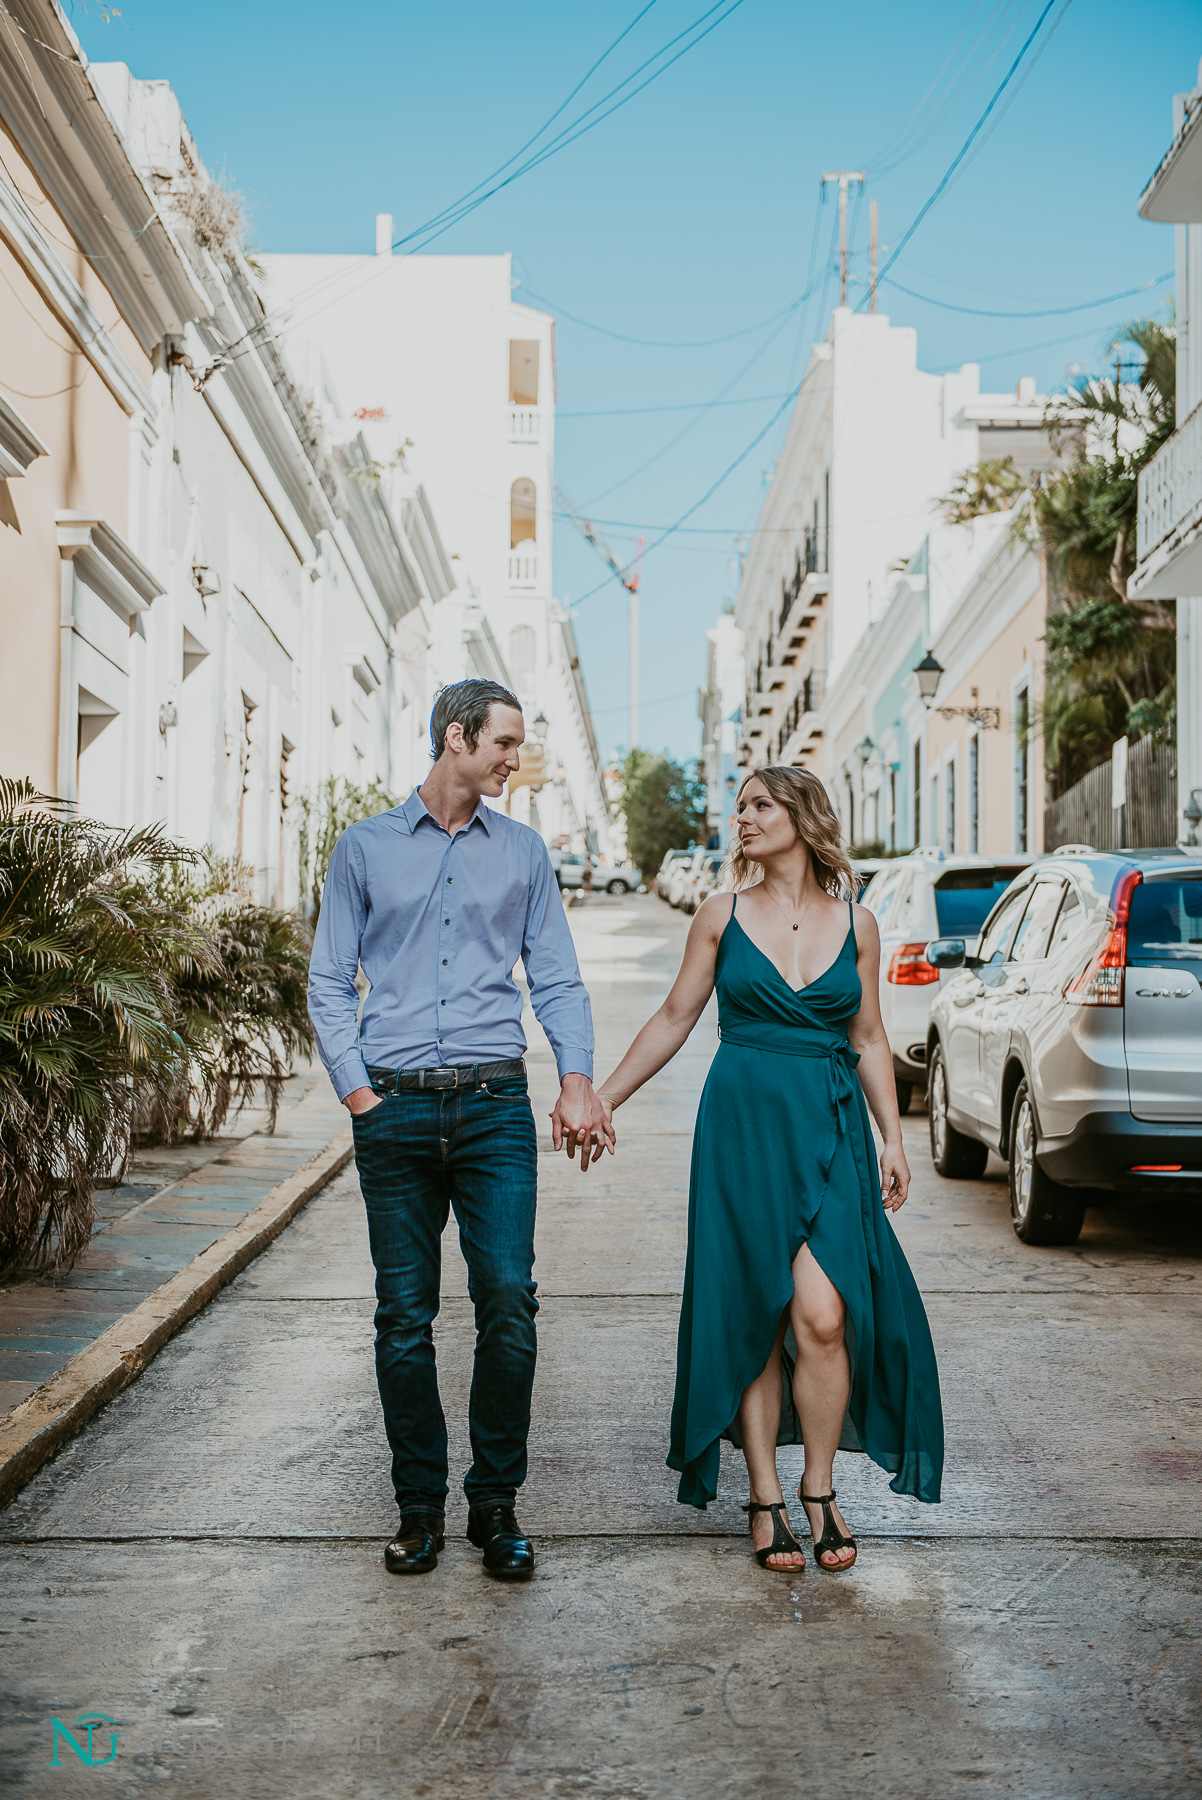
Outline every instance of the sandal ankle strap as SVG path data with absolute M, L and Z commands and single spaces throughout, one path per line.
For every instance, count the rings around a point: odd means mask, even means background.
M 830 1493 L 820 1496 L 806 1495 L 799 1486 L 798 1498 L 803 1502 L 822 1505 L 834 1502 L 836 1498 L 836 1492 L 833 1488 Z

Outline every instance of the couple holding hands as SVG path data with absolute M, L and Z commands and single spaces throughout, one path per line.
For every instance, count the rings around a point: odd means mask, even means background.
M 777 1478 L 777 1444 L 805 1443 L 799 1498 L 819 1569 L 845 1572 L 857 1554 L 832 1488 L 835 1449 L 860 1449 L 892 1474 L 894 1491 L 937 1502 L 944 1454 L 935 1351 L 918 1290 L 886 1215 L 904 1204 L 908 1188 L 890 1053 L 878 1010 L 879 939 L 872 915 L 854 904 L 855 881 L 824 786 L 807 771 L 774 766 L 749 774 L 738 791 L 728 890 L 709 897 L 694 917 L 677 980 L 611 1075 L 594 1089 L 592 1015 L 547 850 L 535 831 L 486 806 L 517 768 L 525 730 L 519 700 L 497 683 L 469 679 L 440 692 L 431 719 L 433 770 L 402 806 L 352 826 L 337 843 L 327 876 L 310 969 L 310 1008 L 322 1060 L 350 1113 L 376 1277 L 376 1370 L 401 1521 L 384 1557 L 393 1573 L 432 1572 L 442 1547 L 449 1464 L 431 1328 L 439 1307 L 442 1232 L 454 1208 L 475 1312 L 476 1347 L 469 1405 L 468 1535 L 491 1576 L 521 1581 L 534 1574 L 535 1550 L 514 1516 L 524 1475 L 536 1354 L 534 1258 L 537 1138 L 525 1080 L 522 999 L 511 971 L 522 960 L 535 1013 L 555 1052 L 562 1087 L 552 1116 L 553 1141 L 587 1166 L 616 1143 L 611 1114 L 677 1053 L 717 988 L 721 1039 L 698 1108 L 668 1465 L 679 1473 L 678 1499 L 702 1509 L 716 1494 L 721 1438 L 740 1446 L 748 1467 L 751 1542 L 760 1565 L 796 1575 L 805 1563 Z M 867 1109 L 871 1106 L 884 1143 L 876 1156 Z M 359 1019 L 360 966 L 371 987 Z

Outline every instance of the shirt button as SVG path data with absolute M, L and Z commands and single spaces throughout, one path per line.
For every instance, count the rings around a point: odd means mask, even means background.
M 440 1005 L 445 1006 L 446 1004 L 446 1000 L 444 999 L 440 1001 Z
M 449 925 L 450 921 L 448 917 L 447 919 L 444 920 L 444 925 L 450 926 Z
M 442 966 L 447 966 L 448 959 L 442 959 Z
M 448 876 L 447 879 L 447 884 L 449 885 L 453 883 L 453 878 Z

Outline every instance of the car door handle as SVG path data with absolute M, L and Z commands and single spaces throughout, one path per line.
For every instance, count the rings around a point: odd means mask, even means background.
M 1024 995 L 1028 994 L 1030 990 L 1028 981 L 1024 978 L 1020 978 L 1008 990 L 1009 993 L 1015 995 Z
M 962 1007 L 969 1005 L 985 993 L 985 984 L 978 980 L 966 986 L 965 990 L 954 994 L 953 999 L 955 1005 Z

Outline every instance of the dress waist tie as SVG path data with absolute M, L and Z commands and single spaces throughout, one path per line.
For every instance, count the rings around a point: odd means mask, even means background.
M 737 1029 L 721 1031 L 721 1042 L 748 1048 L 826 1061 L 831 1098 L 830 1123 L 818 1148 L 820 1172 L 828 1181 L 840 1138 L 848 1138 L 857 1174 L 860 1193 L 862 1225 L 868 1263 L 874 1275 L 880 1272 L 876 1241 L 874 1207 L 881 1202 L 871 1168 L 866 1159 L 862 1133 L 851 1128 L 852 1118 L 857 1109 L 858 1083 L 855 1071 L 860 1059 L 846 1038 L 804 1041 L 798 1033 L 766 1034 L 744 1033 Z

